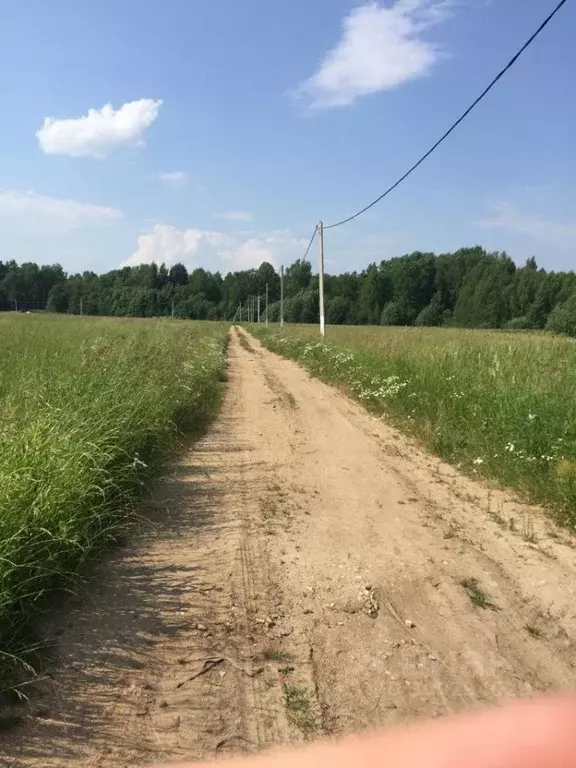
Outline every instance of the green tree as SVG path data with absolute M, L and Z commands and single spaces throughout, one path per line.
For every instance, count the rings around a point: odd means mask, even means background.
M 19 270 L 13 268 L 7 272 L 2 282 L 2 290 L 8 300 L 14 309 L 18 310 L 23 297 L 23 281 Z
M 387 302 L 381 314 L 380 325 L 385 326 L 396 326 L 409 325 L 411 322 L 412 311 L 403 300 Z
M 393 287 L 393 299 L 401 310 L 403 315 L 403 324 L 411 324 L 421 310 L 430 302 L 435 291 L 435 256 L 430 253 L 415 252 L 409 255 L 389 261 L 384 270 L 384 275 L 390 279 Z
M 280 296 L 280 279 L 273 266 L 267 262 L 263 262 L 257 270 L 258 293 L 264 297 L 266 290 L 266 285 L 268 285 L 269 301 L 272 302 L 278 300 Z
M 470 271 L 463 282 L 454 314 L 454 319 L 458 325 L 482 328 L 501 328 L 510 319 L 510 312 L 508 298 L 508 289 L 513 279 L 515 271 L 515 265 L 506 254 L 488 254 Z
M 181 263 L 177 263 L 170 268 L 169 275 L 169 280 L 172 284 L 177 286 L 186 284 L 188 280 L 188 273 L 185 266 Z
M 440 326 L 443 322 L 443 308 L 442 299 L 440 293 L 436 293 L 429 304 L 423 309 L 421 311 L 416 318 L 415 323 L 416 326 Z
M 285 278 L 285 297 L 291 297 L 296 296 L 299 292 L 308 288 L 310 284 L 312 276 L 312 267 L 309 261 L 298 259 L 295 263 L 286 269 Z
M 46 310 L 50 312 L 64 313 L 68 311 L 68 296 L 64 286 L 57 284 L 50 289 L 47 302 Z
M 462 248 L 453 253 L 440 254 L 436 260 L 436 269 L 435 288 L 441 297 L 443 307 L 451 311 L 455 309 L 463 282 L 472 269 L 487 255 L 485 250 L 479 246 L 471 248 Z
M 326 323 L 330 325 L 337 325 L 346 324 L 350 307 L 350 303 L 348 299 L 342 296 L 336 296 L 326 301 Z
M 319 323 L 319 293 L 317 288 L 304 291 L 299 294 L 302 302 L 301 307 L 300 322 L 310 324 Z
M 572 337 L 576 337 L 576 291 L 565 301 L 555 306 L 551 313 L 547 322 L 547 328 L 557 333 L 564 334 Z
M 393 292 L 392 282 L 386 271 L 378 268 L 375 264 L 371 264 L 367 268 L 360 276 L 360 289 L 357 306 L 356 319 L 359 323 L 368 323 L 377 324 L 380 319 L 383 306 L 392 298 Z

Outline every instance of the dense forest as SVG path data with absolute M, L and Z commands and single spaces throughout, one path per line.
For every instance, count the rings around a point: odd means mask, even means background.
M 576 336 L 576 273 L 540 270 L 532 257 L 520 268 L 504 253 L 490 253 L 478 246 L 443 254 L 417 252 L 368 266 L 364 271 L 325 276 L 326 320 L 328 324 L 439 325 L 485 328 L 550 329 Z M 240 305 L 269 289 L 269 319 L 275 321 L 279 315 L 280 277 L 272 265 L 264 262 L 259 268 L 222 275 L 198 268 L 189 273 L 181 263 L 170 267 L 155 264 L 127 267 L 100 275 L 90 272 L 67 276 L 59 265 L 43 266 L 0 261 L 0 310 L 32 311 L 37 310 L 77 314 L 146 317 L 174 315 L 179 318 L 206 319 L 233 319 Z M 318 280 L 309 261 L 298 260 L 285 271 L 285 320 L 292 323 L 313 323 L 318 321 Z

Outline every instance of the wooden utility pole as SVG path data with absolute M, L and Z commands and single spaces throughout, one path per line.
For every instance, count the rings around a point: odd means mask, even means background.
M 321 336 L 325 337 L 325 320 L 324 297 L 324 226 L 321 220 L 318 225 L 319 241 L 319 303 L 320 325 L 320 332 Z
M 265 318 L 265 323 L 267 327 L 268 325 L 268 314 L 269 294 L 269 287 L 267 282 L 266 284 L 266 297 Z
M 284 324 L 284 268 L 285 267 L 281 266 L 280 271 L 280 326 L 282 327 Z
M 260 303 L 261 297 L 259 292 L 257 299 L 257 322 L 259 325 L 260 321 Z

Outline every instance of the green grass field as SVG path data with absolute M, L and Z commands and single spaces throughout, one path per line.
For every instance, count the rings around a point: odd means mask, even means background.
M 225 373 L 227 324 L 75 318 L 40 315 L 0 315 L 0 663 L 24 657 L 25 631 L 49 591 L 71 589 L 88 560 L 118 538 L 126 524 L 131 505 L 181 437 L 199 432 L 218 410 Z
M 329 327 L 323 343 L 315 326 L 290 326 L 280 333 L 278 328 L 250 327 L 269 349 L 295 360 L 324 381 L 340 386 L 370 409 L 421 440 L 433 452 L 468 471 L 522 493 L 526 498 L 548 505 L 565 525 L 576 528 L 576 341 L 547 334 L 413 328 Z

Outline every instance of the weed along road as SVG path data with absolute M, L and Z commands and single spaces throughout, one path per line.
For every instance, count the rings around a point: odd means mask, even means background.
M 206 436 L 165 476 L 141 511 L 143 523 L 129 544 L 106 557 L 84 594 L 75 598 L 47 629 L 57 640 L 53 667 L 15 726 L 0 736 L 1 766 L 130 766 L 252 752 L 280 743 L 290 743 L 471 709 L 508 698 L 576 686 L 576 552 L 569 538 L 538 510 L 459 475 L 339 392 L 314 379 L 294 363 L 271 354 L 241 329 L 230 331 L 228 387 L 221 413 Z

